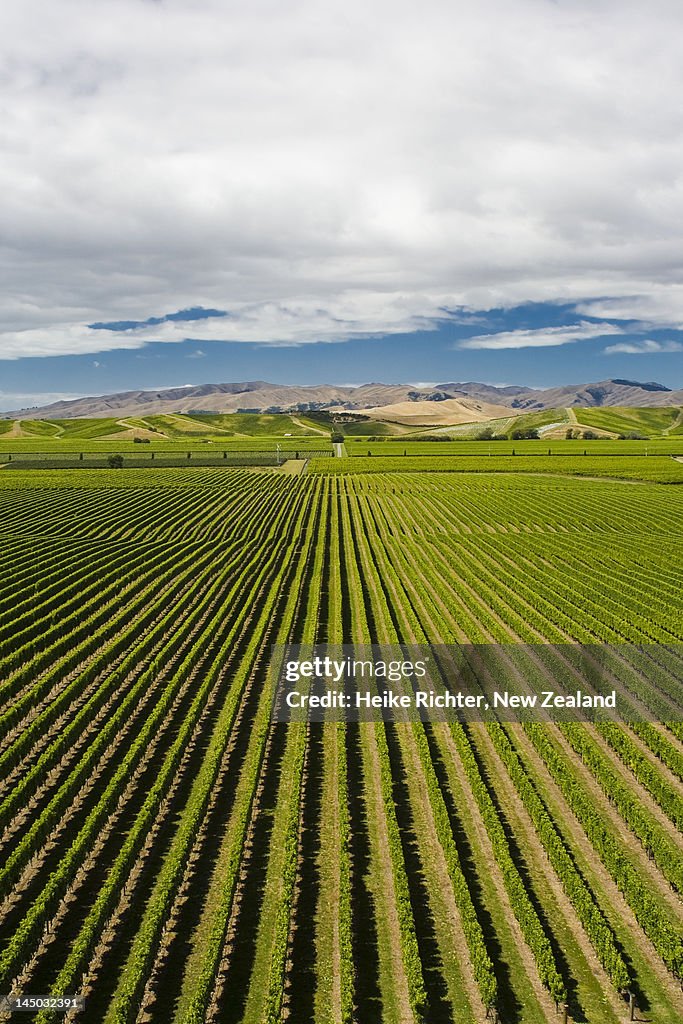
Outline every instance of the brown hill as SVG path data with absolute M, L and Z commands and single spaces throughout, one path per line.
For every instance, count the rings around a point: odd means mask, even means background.
M 646 407 L 661 406 L 677 406 L 683 404 L 683 390 L 674 391 L 656 382 L 639 382 L 621 379 L 612 379 L 599 382 L 577 385 L 567 385 L 544 389 L 533 389 L 516 386 L 500 387 L 472 382 L 441 384 L 437 387 L 445 392 L 478 398 L 482 400 L 505 405 L 513 409 L 530 410 L 576 406 L 587 407 L 618 406 Z
M 481 422 L 509 415 L 509 409 L 502 405 L 496 405 L 471 399 L 462 399 L 452 398 L 440 401 L 407 401 L 367 409 L 363 412 L 377 420 L 385 420 L 411 426 L 429 426 L 454 425 L 462 423 Z
M 428 404 L 430 409 L 410 410 L 406 413 L 411 417 L 429 414 L 429 418 L 419 422 L 438 423 L 448 407 L 432 414 L 431 406 L 437 407 L 449 401 L 474 401 L 507 410 L 537 410 L 560 407 L 630 406 L 635 407 L 683 405 L 683 390 L 673 391 L 660 384 L 616 379 L 591 384 L 563 386 L 541 390 L 515 386 L 501 387 L 473 382 L 423 386 L 370 383 L 357 386 L 321 385 L 306 386 L 274 384 L 262 381 L 197 385 L 149 391 L 137 390 L 60 402 L 39 408 L 25 409 L 3 414 L 5 418 L 54 418 L 147 415 L 172 412 L 303 411 L 335 408 L 368 411 L 376 415 L 378 409 L 404 404 Z M 460 415 L 457 407 L 453 406 L 454 415 Z M 447 422 L 463 422 L 457 418 Z

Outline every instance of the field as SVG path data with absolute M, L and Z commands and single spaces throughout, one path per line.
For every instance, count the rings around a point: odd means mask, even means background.
M 93 450 L 82 445 L 78 448 L 63 447 L 46 451 L 44 445 L 39 449 L 14 446 L 12 451 L 0 453 L 0 468 L 15 471 L 28 468 L 39 469 L 107 469 L 110 465 L 110 456 L 121 456 L 125 469 L 154 467 L 175 468 L 190 466 L 277 466 L 288 460 L 323 459 L 334 454 L 331 445 L 324 446 L 319 443 L 314 446 L 303 444 L 296 447 L 286 443 L 229 444 L 209 446 L 176 445 L 140 446 L 133 443 L 120 442 L 114 446 Z
M 301 416 L 292 416 L 281 414 L 254 414 L 242 413 L 222 414 L 196 413 L 191 416 L 183 415 L 150 416 L 145 421 L 163 431 L 190 432 L 203 427 L 204 432 L 217 433 L 225 432 L 233 435 L 268 436 L 288 434 L 302 436 L 325 433 L 318 424 Z
M 308 440 L 320 446 L 329 441 L 330 429 L 303 416 L 279 414 L 235 413 L 231 414 L 175 414 L 114 418 L 35 420 L 0 420 L 0 437 L 12 443 L 32 443 L 50 441 L 58 447 L 92 442 L 97 447 L 105 444 L 133 442 L 134 437 L 147 439 L 152 443 L 241 443 L 256 444 L 294 443 Z
M 490 420 L 485 423 L 473 423 L 431 430 L 426 428 L 414 434 L 416 440 L 422 433 L 456 439 L 476 439 L 484 426 L 488 426 L 497 434 L 507 434 L 516 429 L 536 429 L 541 436 L 555 440 L 563 438 L 567 429 L 582 433 L 586 430 L 598 432 L 607 438 L 626 437 L 633 433 L 652 440 L 663 437 L 671 437 L 683 434 L 683 411 L 679 407 L 659 408 L 604 407 L 598 408 L 573 407 L 547 409 L 539 411 L 517 414 L 512 409 L 509 417 Z
M 557 1020 L 610 1024 L 629 1020 L 628 992 L 634 993 L 638 1020 L 680 1024 L 683 969 L 683 725 L 665 713 L 681 703 L 682 683 L 657 665 L 659 645 L 683 644 L 683 486 L 683 464 L 667 456 L 373 457 L 310 459 L 306 473 L 217 467 L 0 470 L 0 767 L 1 992 L 84 993 L 87 1010 L 65 1018 L 90 1023 L 290 1024 L 543 1024 Z M 632 645 L 634 664 L 653 664 L 662 680 L 661 721 L 627 726 L 471 724 L 272 724 L 268 672 L 273 642 Z M 633 682 L 635 671 L 626 658 L 611 668 Z M 65 1017 L 46 1010 L 30 1018 L 44 1024 Z
M 632 432 L 641 433 L 645 436 L 674 435 L 683 433 L 683 416 L 679 408 L 652 408 L 648 409 L 620 407 L 596 409 L 592 408 L 576 408 L 574 412 L 578 421 L 583 424 L 616 433 L 627 435 Z
M 344 413 L 317 412 L 312 414 L 254 413 L 213 414 L 200 412 L 87 419 L 22 420 L 0 420 L 1 444 L 17 450 L 39 450 L 53 447 L 57 450 L 95 450 L 145 440 L 160 450 L 169 445 L 190 449 L 208 444 L 225 446 L 242 445 L 258 448 L 280 445 L 322 447 L 329 444 L 332 432 L 346 436 L 350 454 L 360 454 L 386 444 L 386 454 L 396 454 L 405 446 L 410 454 L 422 454 L 435 443 L 441 443 L 440 454 L 472 447 L 486 427 L 498 437 L 507 438 L 516 430 L 537 430 L 541 439 L 525 443 L 558 451 L 567 446 L 567 431 L 577 435 L 570 443 L 574 452 L 587 445 L 591 451 L 611 454 L 627 450 L 640 454 L 648 450 L 683 454 L 683 411 L 678 408 L 558 408 L 522 413 L 511 410 L 508 417 L 440 426 L 413 426 Z M 518 441 L 498 440 L 489 442 L 498 453 L 509 452 Z M 586 431 L 599 435 L 597 440 L 583 438 Z
M 667 456 L 627 456 L 611 457 L 555 455 L 551 456 L 521 455 L 513 456 L 467 456 L 447 455 L 443 457 L 411 456 L 400 458 L 382 457 L 362 458 L 336 458 L 332 460 L 311 459 L 307 468 L 310 473 L 358 474 L 417 473 L 475 473 L 490 474 L 497 473 L 565 475 L 614 478 L 637 481 L 653 481 L 661 483 L 683 483 L 683 461 Z
M 479 456 L 498 455 L 585 455 L 648 455 L 660 454 L 683 456 L 683 438 L 677 437 L 642 440 L 599 439 L 593 440 L 557 440 L 485 441 L 465 440 L 455 441 L 445 438 L 437 440 L 425 440 L 406 438 L 371 441 L 359 438 L 345 439 L 345 445 L 348 456 L 364 456 L 368 454 L 389 457 L 408 455 L 425 455 L 441 457 L 445 455 L 475 455 Z
M 0 466 L 15 471 L 24 467 L 48 469 L 93 468 L 106 469 L 110 455 L 123 455 L 125 468 L 143 468 L 153 463 L 157 467 L 178 468 L 189 463 L 198 466 L 276 466 L 290 458 L 297 460 L 332 455 L 330 432 L 300 416 L 246 414 L 218 415 L 174 415 L 140 417 L 38 421 L 0 421 Z

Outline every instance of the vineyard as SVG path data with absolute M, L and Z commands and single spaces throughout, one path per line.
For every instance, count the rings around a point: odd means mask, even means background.
M 462 456 L 452 455 L 438 456 L 420 455 L 397 457 L 335 458 L 330 465 L 313 456 L 309 465 L 309 471 L 344 475 L 429 472 L 503 474 L 511 473 L 565 475 L 613 478 L 627 480 L 667 483 L 683 483 L 683 459 L 656 455 L 648 457 L 627 455 L 610 457 L 518 454 L 503 456 Z
M 454 441 L 444 436 L 426 440 L 401 437 L 381 439 L 345 438 L 345 447 L 349 456 L 379 456 L 386 457 L 419 456 L 442 457 L 447 455 L 489 457 L 518 455 L 555 456 L 641 456 L 646 457 L 656 455 L 683 456 L 683 440 L 679 437 L 657 438 L 653 440 L 621 440 L 617 439 L 597 440 L 498 440 L 492 441 L 460 440 Z
M 657 646 L 683 643 L 683 486 L 683 464 L 668 456 L 393 457 L 382 456 L 311 459 L 304 475 L 227 466 L 0 471 L 0 928 L 0 993 L 84 994 L 84 1014 L 36 1013 L 39 1024 L 65 1019 L 97 1024 L 448 1024 L 546 1024 L 553 1021 L 617 1024 L 635 1017 L 656 1024 L 679 1024 L 683 1016 L 683 725 L 666 714 L 681 703 L 683 683 L 657 661 Z M 633 658 L 612 665 L 639 702 L 638 674 L 646 664 L 661 685 L 658 721 L 625 724 L 273 724 L 268 680 L 272 644 L 288 643 L 581 644 L 633 645 Z M 309 454 L 326 447 L 313 436 Z

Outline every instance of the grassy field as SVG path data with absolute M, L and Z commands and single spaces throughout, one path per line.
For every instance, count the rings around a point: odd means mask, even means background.
M 465 443 L 475 441 L 485 428 L 500 436 L 508 436 L 515 430 L 539 430 L 544 443 L 561 444 L 568 429 L 581 434 L 590 429 L 601 432 L 603 445 L 621 434 L 639 433 L 653 442 L 661 443 L 663 439 L 674 441 L 683 437 L 683 412 L 677 408 L 614 408 L 602 409 L 560 408 L 524 413 L 512 411 L 508 417 L 481 422 L 435 427 L 415 427 L 365 418 L 349 419 L 323 412 L 314 414 L 197 413 L 79 419 L 0 421 L 0 437 L 16 442 L 48 439 L 57 443 L 86 441 L 116 443 L 132 440 L 136 436 L 158 442 L 186 443 L 211 441 L 216 442 L 284 438 L 328 440 L 332 432 L 343 434 L 351 445 L 384 442 L 399 444 L 428 443 L 424 438 Z
M 0 470 L 0 894 L 0 992 L 85 993 L 87 1023 L 230 1024 L 491 1024 L 548 1024 L 565 1002 L 570 1022 L 620 1024 L 629 1018 L 625 990 L 636 993 L 639 1020 L 680 1024 L 683 930 L 680 897 L 683 887 L 683 724 L 668 719 L 631 725 L 385 724 L 273 724 L 269 672 L 272 643 L 621 644 L 656 668 L 659 645 L 683 644 L 683 488 L 547 474 L 581 463 L 598 476 L 621 464 L 641 478 L 683 465 L 665 458 L 448 458 L 327 458 L 303 476 L 237 468 Z M 659 666 L 662 708 L 680 707 L 681 683 Z M 610 661 L 610 671 L 637 691 L 637 674 L 625 654 Z M 526 472 L 485 472 L 490 461 L 529 467 Z M 433 460 L 443 469 L 465 462 L 477 472 L 434 472 Z M 33 1018 L 41 1024 L 64 1018 L 45 1010 Z
M 47 421 L 53 426 L 52 437 L 61 440 L 88 440 L 115 434 L 125 428 L 116 418 L 102 418 L 100 419 L 68 419 Z M 20 421 L 20 429 L 27 435 L 41 434 L 39 431 L 35 431 L 33 425 L 36 421 Z
M 621 407 L 596 409 L 592 408 L 575 408 L 574 412 L 579 423 L 616 433 L 627 435 L 632 432 L 654 437 L 661 435 L 683 434 L 683 417 L 681 408 L 650 408 L 646 409 Z
M 380 421 L 366 420 L 360 420 L 357 422 L 340 422 L 335 424 L 335 429 L 347 437 L 379 436 L 394 437 L 398 437 L 414 433 L 411 429 L 399 424 L 389 423 Z
M 218 443 L 228 440 L 260 440 L 302 438 L 328 442 L 330 430 L 323 424 L 298 416 L 242 413 L 228 414 L 178 414 L 113 418 L 38 420 L 0 420 L 0 436 L 7 436 L 10 432 L 17 436 L 13 440 L 51 439 L 58 443 L 89 441 L 110 443 L 131 440 L 135 436 L 148 438 L 153 441 L 186 442 L 214 440 Z
M 509 417 L 491 420 L 484 423 L 471 423 L 433 429 L 425 428 L 411 433 L 416 440 L 422 435 L 437 436 L 459 440 L 475 440 L 484 428 L 488 427 L 496 434 L 510 434 L 513 430 L 536 429 L 543 436 L 551 435 L 553 440 L 557 440 L 569 428 L 582 434 L 586 430 L 603 431 L 606 438 L 635 433 L 651 439 L 683 435 L 683 411 L 679 407 L 665 408 L 641 408 L 619 407 L 591 408 L 580 407 L 560 408 L 515 414 L 512 409 Z
M 475 440 L 484 428 L 490 428 L 494 433 L 504 435 L 515 429 L 537 429 L 558 423 L 570 424 L 568 409 L 550 409 L 528 413 L 516 413 L 512 409 L 509 416 L 478 422 L 463 423 L 449 426 L 411 427 L 391 422 L 369 421 L 352 424 L 345 423 L 337 425 L 341 432 L 350 436 L 370 435 L 374 437 L 385 436 L 399 440 L 403 437 L 419 440 L 423 436 L 442 439 Z
M 202 425 L 212 433 L 223 432 L 253 436 L 269 436 L 289 434 L 303 436 L 313 434 L 330 433 L 316 423 L 302 415 L 293 416 L 281 414 L 205 414 L 195 413 L 190 416 L 185 416 L 181 418 L 189 423 L 189 429 L 196 429 L 198 425 Z M 171 417 L 148 417 L 147 421 L 164 429 Z

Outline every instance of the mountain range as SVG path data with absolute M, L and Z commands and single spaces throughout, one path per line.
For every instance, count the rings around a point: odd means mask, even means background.
M 423 409 L 429 423 L 433 403 L 449 403 L 443 409 L 460 421 L 472 410 L 474 419 L 509 414 L 509 410 L 530 411 L 572 406 L 589 407 L 612 406 L 683 406 L 683 389 L 672 390 L 656 382 L 640 382 L 622 379 L 611 379 L 595 383 L 539 389 L 520 386 L 495 386 L 477 382 L 447 383 L 425 386 L 369 383 L 356 386 L 322 385 L 303 386 L 274 384 L 262 381 L 195 385 L 149 391 L 137 390 L 77 399 L 3 414 L 6 419 L 68 418 L 145 415 L 179 412 L 302 412 L 327 409 L 366 412 L 376 415 L 388 407 L 415 412 L 414 420 Z

